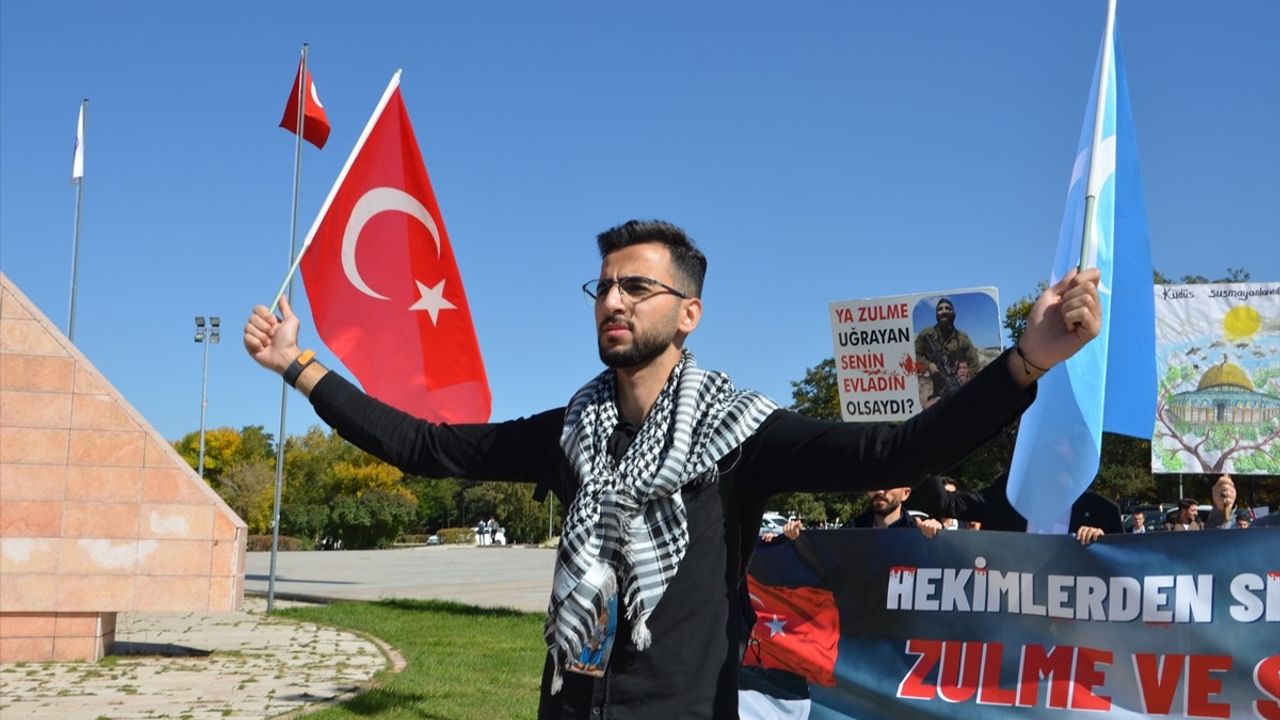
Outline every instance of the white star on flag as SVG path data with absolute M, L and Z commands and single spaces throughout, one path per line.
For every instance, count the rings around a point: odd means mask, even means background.
M 446 309 L 456 309 L 456 306 L 443 297 L 445 281 L 443 278 L 436 286 L 429 288 L 420 281 L 414 280 L 420 293 L 420 299 L 408 308 L 412 311 L 421 310 L 427 311 L 432 321 L 433 325 L 437 324 L 439 312 Z
M 770 629 L 770 638 L 780 634 L 785 636 L 784 627 L 788 621 L 784 620 L 780 620 L 778 615 L 774 612 L 772 621 L 763 624 Z

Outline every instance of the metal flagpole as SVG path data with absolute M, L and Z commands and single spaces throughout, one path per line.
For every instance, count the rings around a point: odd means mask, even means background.
M 276 463 L 274 485 L 274 500 L 272 520 L 272 538 L 268 582 L 267 611 L 273 611 L 274 602 L 278 547 L 285 450 L 287 401 L 290 387 L 282 380 L 279 425 L 277 440 Z M 305 117 L 305 103 L 310 84 L 306 72 L 309 44 L 303 43 L 301 51 L 300 73 L 298 87 L 294 174 L 291 212 L 289 264 L 292 269 L 297 251 L 296 235 L 298 216 L 301 154 Z M 293 285 L 291 274 L 286 284 L 286 292 L 291 305 L 293 298 Z
M 292 279 L 297 270 L 319 227 L 326 215 L 338 191 L 387 104 L 391 96 L 398 87 L 402 70 L 398 69 L 394 74 L 329 192 L 303 242 L 301 250 L 294 255 L 293 262 L 270 307 L 270 311 L 274 313 L 280 300 L 291 285 Z
M 1095 246 L 1094 221 L 1098 188 L 1094 188 L 1094 181 L 1098 174 L 1098 157 L 1097 150 L 1101 144 L 1108 95 L 1110 90 L 1109 84 L 1112 61 L 1116 0 L 1108 0 L 1102 54 L 1099 72 L 1099 84 L 1096 97 L 1094 125 L 1090 149 L 1090 162 L 1085 188 L 1085 207 L 1080 256 L 1078 268 L 1081 272 L 1089 267 L 1088 262 Z
M 73 241 L 73 255 L 67 331 L 68 340 L 74 341 L 76 301 L 77 297 L 79 243 L 80 237 L 82 200 L 83 192 L 83 167 L 84 143 L 86 131 L 88 98 L 83 98 L 80 110 L 77 134 L 77 146 L 73 163 L 73 179 L 77 185 L 76 196 Z

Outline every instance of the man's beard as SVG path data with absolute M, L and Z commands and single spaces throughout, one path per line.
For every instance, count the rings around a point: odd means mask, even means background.
M 598 341 L 599 355 L 602 363 L 611 368 L 618 369 L 632 368 L 649 362 L 663 354 L 671 344 L 671 338 L 662 337 L 657 333 L 641 334 L 633 332 L 633 341 L 628 347 L 607 347 L 602 337 Z
M 872 509 L 875 514 L 881 517 L 885 517 L 898 509 L 901 505 L 901 501 L 886 498 L 884 509 L 879 508 L 873 501 L 872 505 Z

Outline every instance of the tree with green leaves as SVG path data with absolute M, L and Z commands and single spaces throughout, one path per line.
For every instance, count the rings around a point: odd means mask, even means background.
M 219 427 L 206 430 L 204 468 L 206 481 L 216 489 L 220 486 L 223 473 L 235 464 L 251 464 L 270 461 L 274 454 L 273 436 L 263 430 L 262 425 L 245 426 L 239 431 L 230 427 Z M 199 465 L 200 431 L 192 431 L 173 443 L 174 448 L 194 469 Z

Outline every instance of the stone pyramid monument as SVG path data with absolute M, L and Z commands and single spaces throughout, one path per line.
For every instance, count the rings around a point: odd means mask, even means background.
M 117 613 L 125 611 L 230 611 L 239 609 L 243 595 L 247 526 L 56 327 L 7 277 L 0 273 L 0 662 L 96 660 L 111 650 Z

